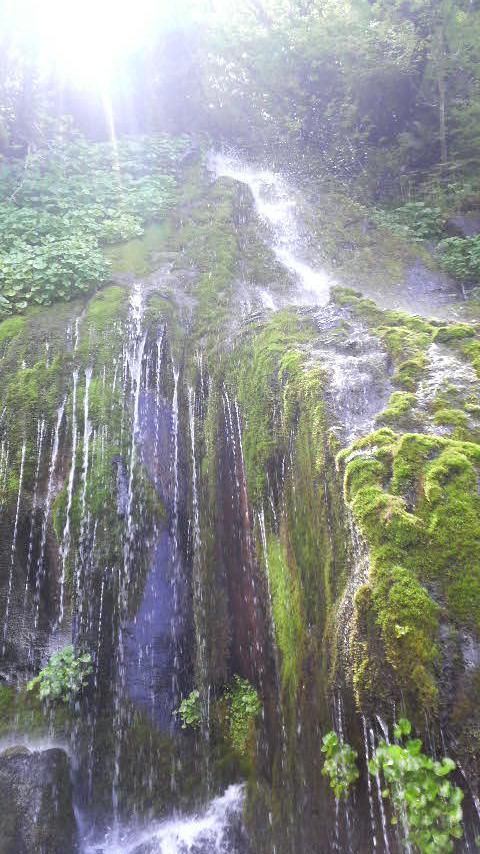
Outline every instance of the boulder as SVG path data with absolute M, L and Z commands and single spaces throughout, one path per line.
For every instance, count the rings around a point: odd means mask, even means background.
M 457 214 L 449 219 L 446 224 L 446 231 L 451 236 L 457 236 L 467 238 L 474 237 L 480 234 L 480 211 L 461 214 Z
M 69 760 L 64 750 L 56 748 L 39 751 L 31 751 L 19 745 L 0 754 L 0 854 L 73 854 L 78 851 L 77 827 L 74 815 Z

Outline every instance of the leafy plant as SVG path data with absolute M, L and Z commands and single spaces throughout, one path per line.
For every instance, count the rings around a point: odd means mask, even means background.
M 480 282 L 480 235 L 475 237 L 469 238 L 452 237 L 441 241 L 438 248 L 440 261 L 443 268 L 449 273 L 461 281 L 468 282 Z
M 407 844 L 414 845 L 421 854 L 447 854 L 454 849 L 454 840 L 462 838 L 462 807 L 463 792 L 447 779 L 456 766 L 449 757 L 436 762 L 422 752 L 422 743 L 420 739 L 411 739 L 411 724 L 407 719 L 401 719 L 395 729 L 396 744 L 389 744 L 382 739 L 368 767 L 372 774 L 383 773 L 387 786 L 382 795 L 391 799 L 395 812 L 394 822 L 404 815 L 407 835 Z
M 257 691 L 248 680 L 236 675 L 231 685 L 224 694 L 228 704 L 228 715 L 230 740 L 234 748 L 241 754 L 246 753 L 255 720 L 260 712 L 262 707 Z
M 27 690 L 32 691 L 38 688 L 40 699 L 67 703 L 76 697 L 83 688 L 87 685 L 89 677 L 93 670 L 91 656 L 88 652 L 76 656 L 73 646 L 69 645 L 53 655 L 44 669 L 33 679 L 27 684 Z
M 201 710 L 200 695 L 199 690 L 195 689 L 190 692 L 189 696 L 182 701 L 176 713 L 182 719 L 182 728 L 185 729 L 189 727 L 196 728 L 200 725 L 201 719 Z
M 445 222 L 444 216 L 440 208 L 420 202 L 410 202 L 393 210 L 379 210 L 375 212 L 374 218 L 378 224 L 387 228 L 396 235 L 419 241 L 431 239 L 438 240 L 442 235 Z
M 356 762 L 358 754 L 350 745 L 340 740 L 334 731 L 330 731 L 323 737 L 321 750 L 326 756 L 322 772 L 323 776 L 328 776 L 330 780 L 330 785 L 334 792 L 336 798 L 347 797 L 349 792 L 350 786 L 359 778 L 359 773 Z
M 0 193 L 7 201 L 0 205 L 0 317 L 23 310 L 32 304 L 49 304 L 59 299 L 66 300 L 89 291 L 108 278 L 108 262 L 100 246 L 141 236 L 147 222 L 161 219 L 173 202 L 176 183 L 175 169 L 188 144 L 187 138 L 159 136 L 120 140 L 115 150 L 110 143 L 87 143 L 79 137 L 72 143 L 59 143 L 37 151 L 25 161 L 12 159 L 4 162 L 0 178 Z

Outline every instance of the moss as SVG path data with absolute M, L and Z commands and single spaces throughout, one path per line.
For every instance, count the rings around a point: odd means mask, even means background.
M 443 408 L 436 411 L 433 418 L 433 422 L 437 425 L 459 427 L 467 427 L 469 422 L 468 415 L 463 410 Z
M 55 497 L 52 507 L 52 524 L 58 544 L 61 544 L 66 520 L 66 514 L 68 497 L 67 492 L 67 483 Z
M 359 490 L 373 482 L 377 482 L 381 484 L 387 473 L 384 464 L 379 460 L 369 456 L 359 455 L 349 462 L 345 472 L 344 485 L 344 493 L 348 502 L 352 501 Z
M 434 335 L 434 341 L 437 343 L 447 344 L 475 336 L 475 328 L 469 324 L 459 323 L 441 327 L 437 329 Z
M 232 383 L 238 390 L 238 396 L 244 418 L 244 433 L 243 442 L 250 499 L 255 502 L 262 499 L 268 470 L 276 458 L 283 453 L 288 439 L 289 429 L 297 404 L 296 395 L 306 394 L 315 407 L 320 401 L 320 377 L 317 370 L 308 377 L 303 370 L 306 354 L 302 356 L 301 345 L 310 341 L 315 333 L 310 321 L 303 321 L 292 312 L 276 313 L 271 321 L 254 336 L 249 336 L 235 357 Z M 285 420 L 280 416 L 285 407 Z
M 480 341 L 476 340 L 474 341 L 470 341 L 463 346 L 463 352 L 471 362 L 472 365 L 480 378 Z
M 426 356 L 420 355 L 415 358 L 410 359 L 400 364 L 393 378 L 396 383 L 411 392 L 415 391 L 416 387 L 423 374 L 427 364 Z
M 480 635 L 480 497 L 478 490 L 480 467 L 480 446 L 474 443 L 441 437 L 418 434 L 397 435 L 388 431 L 382 444 L 378 444 L 378 432 L 357 442 L 338 456 L 338 464 L 345 467 L 345 497 L 370 548 L 371 566 L 368 592 L 359 597 L 357 607 L 364 615 L 357 620 L 360 636 L 356 666 L 359 696 L 365 697 L 366 659 L 379 656 L 374 641 L 366 631 L 368 607 L 373 608 L 376 625 L 399 690 L 406 692 L 425 708 L 434 705 L 437 692 L 434 666 L 440 615 L 442 606 L 450 621 Z M 427 587 L 432 584 L 435 590 L 435 603 Z
M 302 610 L 302 594 L 298 577 L 293 576 L 291 569 L 283 551 L 281 543 L 273 536 L 269 539 L 268 548 L 268 570 L 272 602 L 272 606 L 276 640 L 281 656 L 282 682 L 285 689 L 292 698 L 296 695 L 304 650 L 305 636 L 305 623 Z
M 415 395 L 409 392 L 395 392 L 391 395 L 388 406 L 376 419 L 377 423 L 390 424 L 398 426 L 412 419 L 412 408 L 417 404 L 417 399 Z
M 15 691 L 13 687 L 0 685 L 0 732 L 11 718 L 14 709 L 15 701 Z
M 159 266 L 158 253 L 166 246 L 170 232 L 170 224 L 167 220 L 160 223 L 152 223 L 146 227 L 142 236 L 105 249 L 105 255 L 110 259 L 112 274 L 121 273 L 133 274 L 138 277 L 146 275 Z
M 414 690 L 423 706 L 430 707 L 435 703 L 437 691 L 431 667 L 438 654 L 436 642 L 438 631 L 439 608 L 412 572 L 401 566 L 394 566 L 384 570 L 377 567 L 375 573 L 372 599 L 378 625 L 381 630 L 387 658 L 401 680 L 406 682 Z
M 26 321 L 24 316 L 18 316 L 5 319 L 0 324 L 0 345 L 6 341 L 20 334 L 24 330 Z
M 98 331 L 102 331 L 122 314 L 126 299 L 126 292 L 125 288 L 119 286 L 113 285 L 102 290 L 89 302 L 85 318 L 85 325 L 89 328 L 93 328 Z
M 30 367 L 21 366 L 7 385 L 6 403 L 9 411 L 17 424 L 30 428 L 34 424 L 40 414 L 52 419 L 65 392 L 66 374 L 70 367 L 71 361 L 68 355 L 62 357 L 58 353 L 47 368 L 45 359 L 38 360 Z

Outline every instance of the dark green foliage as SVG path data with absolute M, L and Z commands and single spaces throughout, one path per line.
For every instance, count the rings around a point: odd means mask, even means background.
M 461 281 L 469 283 L 478 283 L 480 280 L 480 236 L 469 238 L 451 237 L 440 242 L 438 249 L 440 262 L 444 269 L 453 276 Z
M 359 772 L 356 764 L 358 756 L 357 752 L 348 744 L 339 739 L 335 732 L 330 731 L 323 737 L 321 750 L 325 755 L 325 760 L 322 770 L 322 774 L 329 777 L 330 785 L 334 792 L 336 798 L 347 797 L 351 786 L 359 777 Z
M 463 817 L 461 805 L 463 798 L 463 791 L 452 784 L 448 778 L 455 769 L 455 764 L 450 758 L 444 758 L 440 761 L 433 760 L 423 752 L 421 740 L 410 738 L 411 726 L 408 720 L 401 719 L 395 729 L 395 745 L 382 740 L 369 764 L 370 774 L 383 773 L 387 786 L 382 795 L 391 799 L 395 812 L 395 823 L 400 821 L 405 814 L 407 834 L 405 845 L 411 844 L 421 854 L 448 854 L 454 850 L 454 841 L 463 837 L 462 823 Z
M 6 314 L 13 310 L 22 311 L 30 304 L 49 304 L 56 300 L 69 299 L 76 295 L 90 291 L 93 284 L 104 281 L 108 272 L 108 266 L 95 238 L 85 234 L 77 233 L 70 237 L 66 233 L 60 239 L 50 238 L 43 238 L 41 244 L 30 246 L 20 240 L 15 243 L 9 252 L 0 257 L 0 280 L 1 294 L 0 311 Z
M 92 672 L 92 660 L 89 653 L 84 653 L 77 656 L 72 646 L 68 646 L 53 655 L 44 669 L 33 679 L 28 684 L 28 690 L 32 691 L 38 688 L 40 699 L 67 703 L 76 697 L 79 693 L 88 683 L 89 677 Z
M 382 774 L 386 784 L 381 796 L 391 799 L 394 811 L 393 824 L 400 824 L 403 844 L 407 850 L 410 845 L 420 854 L 448 854 L 454 850 L 454 840 L 463 838 L 462 823 L 463 819 L 462 808 L 463 792 L 448 779 L 456 767 L 453 761 L 446 757 L 437 762 L 422 752 L 422 740 L 410 738 L 412 727 L 408 720 L 400 719 L 394 730 L 396 744 L 392 744 L 382 739 L 369 763 L 369 774 Z M 347 797 L 352 786 L 359 777 L 357 762 L 357 752 L 330 730 L 323 738 L 322 751 L 326 755 L 322 774 L 330 778 L 330 784 L 337 798 Z
M 232 744 L 239 754 L 246 754 L 254 730 L 255 721 L 261 710 L 262 705 L 257 691 L 249 681 L 236 675 L 231 685 L 225 693 L 228 709 L 229 738 Z
M 375 212 L 374 217 L 377 223 L 388 228 L 398 236 L 417 241 L 428 240 L 438 240 L 442 235 L 445 219 L 440 208 L 431 206 L 424 202 L 409 202 L 401 207 L 389 210 L 380 210 Z
M 14 160 L 8 162 L 3 174 L 4 185 L 13 189 L 9 199 L 0 206 L 0 316 L 23 310 L 30 304 L 47 304 L 85 293 L 109 277 L 109 263 L 100 246 L 142 236 L 145 223 L 164 217 L 174 198 L 177 163 L 186 146 L 186 140 L 158 136 L 147 139 L 121 141 L 115 150 L 111 144 L 88 144 L 82 141 L 38 151 L 25 165 Z
M 176 713 L 182 719 L 182 728 L 198 728 L 201 722 L 201 711 L 200 694 L 198 689 L 193 689 L 187 697 L 183 699 Z

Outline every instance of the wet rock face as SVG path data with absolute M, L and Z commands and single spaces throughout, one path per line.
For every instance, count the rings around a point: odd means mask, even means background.
M 76 824 L 73 809 L 71 784 L 68 757 L 63 750 L 56 748 L 32 753 L 24 747 L 14 747 L 0 754 L 0 854 L 73 854 L 78 851 Z

